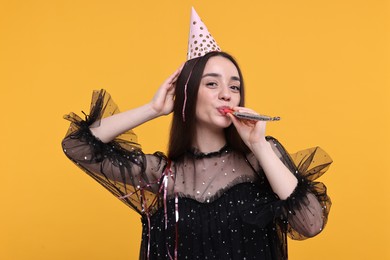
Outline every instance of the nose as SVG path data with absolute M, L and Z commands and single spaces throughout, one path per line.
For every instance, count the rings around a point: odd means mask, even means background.
M 231 97 L 231 94 L 228 88 L 229 87 L 222 87 L 219 93 L 219 99 L 226 101 L 230 101 Z

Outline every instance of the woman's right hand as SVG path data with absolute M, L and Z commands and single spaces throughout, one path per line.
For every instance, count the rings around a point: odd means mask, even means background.
M 167 78 L 159 88 L 155 95 L 154 96 L 151 102 L 151 106 L 154 111 L 156 112 L 157 116 L 166 115 L 170 114 L 172 112 L 174 103 L 174 96 L 177 78 L 181 72 L 182 68 L 184 64 L 183 64 L 171 75 Z
M 98 138 L 103 142 L 107 143 L 114 139 L 117 136 L 146 122 L 162 115 L 166 115 L 172 112 L 173 108 L 176 82 L 182 68 L 182 66 L 168 78 L 164 82 L 160 87 L 151 102 L 139 107 L 135 108 L 101 119 L 99 127 L 90 127 L 92 134 Z

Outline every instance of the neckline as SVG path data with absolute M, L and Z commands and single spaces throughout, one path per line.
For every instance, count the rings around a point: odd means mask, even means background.
M 224 146 L 217 151 L 210 152 L 208 153 L 204 153 L 198 150 L 197 148 L 193 147 L 189 150 L 188 149 L 188 153 L 194 157 L 195 159 L 210 158 L 220 156 L 231 151 L 231 148 L 227 145 L 229 144 L 225 144 Z

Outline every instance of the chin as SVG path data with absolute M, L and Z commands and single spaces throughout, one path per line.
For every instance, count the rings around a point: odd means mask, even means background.
M 209 126 L 207 127 L 224 129 L 228 127 L 232 124 L 232 120 L 229 118 L 225 116 L 215 116 L 213 117 L 203 118 L 203 120 L 199 119 L 198 122 L 199 124 L 203 125 L 207 125 Z
M 232 123 L 232 121 L 228 118 L 222 118 L 222 120 L 217 120 L 219 121 L 215 123 L 221 127 L 221 128 L 225 128 L 229 127 Z

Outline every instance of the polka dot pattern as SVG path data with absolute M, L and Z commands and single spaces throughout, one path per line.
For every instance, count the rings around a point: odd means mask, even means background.
M 222 51 L 218 45 L 215 40 L 209 32 L 207 28 L 200 18 L 196 12 L 194 8 L 192 8 L 190 27 L 190 32 L 188 45 L 187 60 L 202 56 L 211 51 Z

